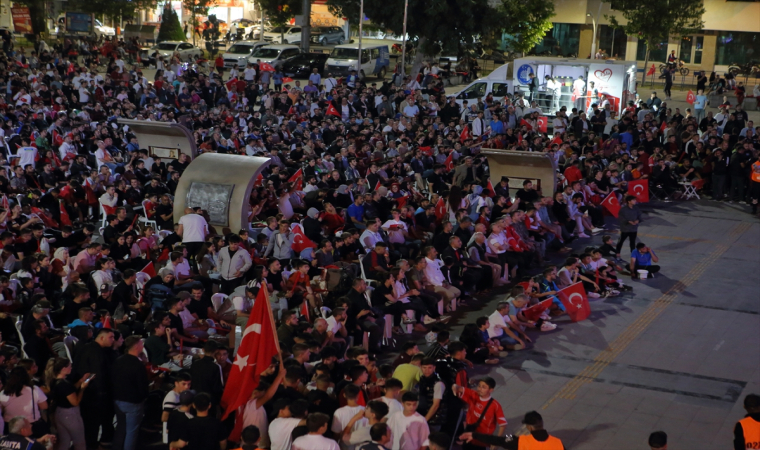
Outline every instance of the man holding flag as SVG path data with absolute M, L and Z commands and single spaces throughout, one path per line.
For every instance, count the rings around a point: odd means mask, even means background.
M 246 325 L 242 332 L 242 337 L 222 398 L 221 402 L 225 412 L 222 419 L 226 419 L 231 413 L 236 412 L 235 426 L 228 440 L 237 442 L 243 427 L 242 411 L 250 398 L 253 391 L 259 384 L 262 373 L 271 367 L 273 358 L 280 354 L 279 344 L 275 331 L 274 320 L 269 302 L 267 288 L 258 290 L 257 295 Z M 280 370 L 284 371 L 281 359 Z

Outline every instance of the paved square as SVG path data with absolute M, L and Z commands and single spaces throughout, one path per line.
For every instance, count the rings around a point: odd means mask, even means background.
M 649 432 L 660 430 L 669 433 L 669 450 L 712 450 L 732 448 L 732 425 L 745 415 L 741 404 L 746 393 L 760 393 L 760 221 L 746 213 L 746 205 L 698 201 L 641 205 L 646 217 L 639 230 L 639 240 L 652 247 L 660 258 L 661 271 L 656 278 L 632 282 L 634 291 L 611 299 L 591 299 L 592 314 L 589 320 L 573 324 L 566 318 L 556 321 L 559 326 L 555 331 L 538 335 L 532 348 L 510 354 L 497 368 L 476 368 L 473 378 L 487 373 L 498 381 L 495 398 L 502 404 L 511 432 L 519 428 L 522 415 L 532 409 L 543 414 L 546 429 L 563 440 L 566 448 L 576 450 L 645 449 Z M 462 323 L 491 312 L 500 295 L 479 311 L 470 312 Z M 601 244 L 601 235 L 575 243 L 574 249 Z

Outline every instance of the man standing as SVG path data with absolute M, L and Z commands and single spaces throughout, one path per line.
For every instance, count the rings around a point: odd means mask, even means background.
M 736 423 L 734 430 L 734 449 L 739 449 L 760 448 L 760 396 L 753 394 L 748 394 L 744 400 L 743 405 L 748 414 L 744 418 Z
M 143 351 L 143 342 L 139 336 L 129 336 L 125 341 L 125 354 L 116 359 L 112 369 L 114 386 L 119 387 L 114 392 L 114 401 L 117 420 L 117 424 L 114 436 L 113 450 L 134 450 L 137 443 L 141 424 L 144 414 L 144 404 L 148 394 L 149 383 L 145 367 L 139 358 Z
M 252 265 L 252 262 L 249 254 L 241 245 L 241 238 L 237 235 L 231 235 L 228 239 L 228 246 L 223 248 L 219 251 L 218 262 L 219 272 L 221 276 L 221 291 L 228 295 L 242 282 L 244 275 Z
M 465 421 L 467 427 L 474 430 L 474 433 L 479 433 L 492 436 L 498 425 L 497 436 L 503 436 L 507 423 L 500 404 L 491 397 L 491 395 L 496 385 L 495 380 L 490 377 L 486 377 L 479 381 L 476 390 L 461 386 L 455 384 L 452 388 L 454 394 L 460 397 L 468 406 Z M 481 450 L 487 448 L 488 444 L 484 442 L 476 440 L 472 440 L 463 445 L 463 449 L 468 450 Z
M 182 237 L 182 242 L 185 246 L 191 259 L 195 259 L 195 257 L 200 250 L 209 232 L 208 225 L 205 219 L 201 215 L 196 213 L 193 209 L 188 207 L 184 209 L 184 214 L 178 222 L 179 226 L 177 234 Z
M 110 329 L 100 329 L 94 340 L 88 343 L 77 353 L 73 366 L 74 372 L 80 377 L 86 374 L 94 375 L 89 387 L 85 392 L 80 404 L 85 431 L 85 438 L 88 448 L 98 448 L 98 436 L 101 429 L 100 442 L 109 443 L 113 440 L 114 434 L 113 422 L 114 406 L 111 379 L 111 357 L 114 338 L 114 332 Z
M 396 450 L 417 450 L 425 447 L 430 433 L 428 424 L 424 416 L 417 412 L 418 400 L 418 394 L 410 391 L 404 393 L 402 397 L 403 410 L 392 414 L 389 417 L 387 423 L 391 430 L 391 435 L 393 439 L 392 449 Z
M 617 258 L 620 259 L 620 252 L 626 239 L 630 240 L 629 244 L 631 252 L 635 250 L 638 226 L 641 221 L 642 216 L 641 212 L 636 206 L 637 200 L 635 196 L 627 195 L 625 198 L 625 205 L 620 209 L 618 217 L 620 226 L 620 239 L 617 244 L 616 248 Z

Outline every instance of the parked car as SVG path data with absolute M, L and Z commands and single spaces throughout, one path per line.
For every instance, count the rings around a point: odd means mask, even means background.
M 236 66 L 239 68 L 244 68 L 248 62 L 248 58 L 252 55 L 257 48 L 267 45 L 265 42 L 247 40 L 234 43 L 231 47 L 224 52 L 223 56 L 225 68 L 230 69 Z
M 300 43 L 301 39 L 301 26 L 296 26 L 292 27 L 288 26 L 282 27 L 275 27 L 268 31 L 265 31 L 264 36 L 264 40 L 273 43 L 281 44 Z
M 147 54 L 141 55 L 141 59 L 149 64 L 154 64 L 158 56 L 163 56 L 166 64 L 168 64 L 170 59 L 175 52 L 178 52 L 182 61 L 194 61 L 198 58 L 203 55 L 203 50 L 189 43 L 177 41 L 165 41 L 156 45 L 147 51 Z
M 345 32 L 341 27 L 333 26 L 329 26 L 327 27 L 312 27 L 311 32 L 311 42 L 323 45 L 335 43 L 339 45 L 345 43 Z
M 325 65 L 329 55 L 325 53 L 313 53 L 300 53 L 284 61 L 282 65 L 282 70 L 285 75 L 289 77 L 302 78 L 308 78 L 313 71 L 314 68 L 317 68 L 320 74 L 324 74 Z
M 276 68 L 281 66 L 285 60 L 300 53 L 300 48 L 294 45 L 282 44 L 274 44 L 270 45 L 267 45 L 257 48 L 248 59 L 248 61 L 255 64 L 257 60 L 263 62 L 268 63 Z

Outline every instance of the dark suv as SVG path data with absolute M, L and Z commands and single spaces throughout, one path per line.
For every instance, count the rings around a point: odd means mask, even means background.
M 317 68 L 320 74 L 324 74 L 325 64 L 329 55 L 325 53 L 300 53 L 284 61 L 282 65 L 282 71 L 286 76 L 296 78 L 308 78 L 313 71 L 314 68 Z
M 333 26 L 329 26 L 325 27 L 312 27 L 311 32 L 311 42 L 323 45 L 332 43 L 341 44 L 345 43 L 345 35 L 344 31 L 341 27 Z

